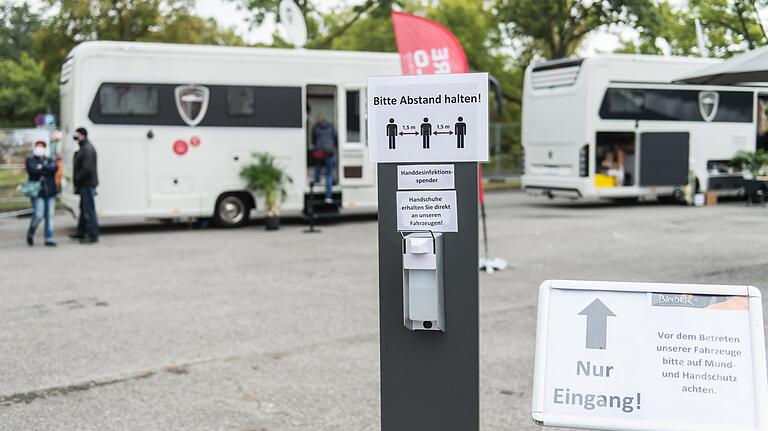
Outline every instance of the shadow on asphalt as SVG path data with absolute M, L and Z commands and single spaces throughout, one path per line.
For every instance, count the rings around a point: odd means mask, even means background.
M 264 228 L 264 219 L 251 219 L 246 225 L 240 228 L 224 228 L 216 226 L 212 223 L 205 224 L 198 222 L 166 221 L 138 221 L 122 223 L 112 223 L 100 226 L 100 235 L 111 235 L 153 233 L 180 231 L 204 231 L 208 230 L 235 231 L 239 229 Z M 354 214 L 346 215 L 325 216 L 316 220 L 315 224 L 318 228 L 325 226 L 353 223 L 368 222 L 377 220 L 377 214 Z M 281 226 L 303 226 L 309 228 L 309 218 L 298 216 L 281 217 Z
M 534 208 L 541 208 L 586 209 L 636 207 L 669 207 L 671 208 L 685 206 L 681 203 L 658 201 L 640 201 L 634 198 L 628 199 L 602 200 L 565 200 L 556 198 L 551 200 L 542 196 L 543 201 L 539 202 L 527 202 L 522 205 Z M 723 197 L 718 200 L 718 203 L 727 204 L 741 204 L 746 205 L 746 200 L 742 197 Z

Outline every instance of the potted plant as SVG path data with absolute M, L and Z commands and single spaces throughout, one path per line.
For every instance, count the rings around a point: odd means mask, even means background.
M 243 167 L 239 175 L 246 181 L 246 185 L 248 189 L 256 194 L 264 196 L 266 209 L 266 219 L 265 224 L 267 230 L 274 230 L 278 229 L 280 225 L 279 210 L 280 203 L 284 201 L 287 196 L 287 186 L 293 182 L 292 178 L 286 174 L 284 170 L 277 164 L 274 156 L 265 153 L 263 154 L 254 154 L 256 162 Z
M 744 188 L 747 199 L 754 203 L 758 203 L 763 201 L 766 190 L 766 182 L 758 178 L 763 173 L 768 165 L 768 156 L 763 149 L 759 149 L 754 152 L 741 150 L 737 152 L 731 160 L 733 167 L 738 170 L 749 172 L 750 178 L 744 178 Z

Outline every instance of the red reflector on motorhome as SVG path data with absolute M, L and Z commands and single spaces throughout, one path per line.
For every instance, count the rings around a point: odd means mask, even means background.
M 181 156 L 182 155 L 186 154 L 188 150 L 188 147 L 187 143 L 183 140 L 176 140 L 173 145 L 173 150 L 176 154 Z

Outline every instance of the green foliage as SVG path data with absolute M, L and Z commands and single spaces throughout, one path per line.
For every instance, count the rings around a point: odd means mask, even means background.
M 359 22 L 368 18 L 372 19 L 369 23 L 380 20 L 388 20 L 393 6 L 404 6 L 407 1 L 403 0 L 366 0 L 360 4 L 354 5 L 350 7 L 344 6 L 337 8 L 330 13 L 322 14 L 316 6 L 315 2 L 308 0 L 294 0 L 302 12 L 305 21 L 307 25 L 307 48 L 324 49 L 332 49 L 335 40 L 348 32 Z M 251 24 L 255 27 L 260 25 L 268 18 L 278 21 L 280 0 L 228 0 L 237 4 L 239 8 L 251 11 Z M 290 46 L 277 33 L 273 35 L 275 42 L 274 46 L 283 47 Z M 377 49 L 369 48 L 364 51 L 376 51 Z
M 345 32 L 330 41 L 328 48 L 335 50 L 368 51 L 379 52 L 395 52 L 397 51 L 391 19 L 371 16 L 367 16 L 360 19 Z M 339 28 L 352 18 L 352 12 L 347 12 L 327 15 L 326 21 L 331 28 Z
M 622 40 L 623 46 L 617 52 L 658 55 L 662 54 L 655 42 L 658 37 L 662 37 L 670 44 L 672 55 L 679 55 L 684 56 L 698 54 L 697 44 L 693 18 L 689 15 L 681 12 L 672 7 L 668 2 L 662 2 L 651 5 L 651 12 L 640 17 L 635 28 L 639 33 L 638 41 L 630 40 Z
M 245 42 L 230 28 L 221 29 L 215 19 L 210 18 L 206 19 L 193 15 L 180 15 L 170 22 L 166 24 L 162 31 L 155 32 L 141 39 L 142 41 L 155 42 L 199 44 L 227 46 L 244 46 Z
M 634 24 L 649 11 L 653 2 L 649 0 L 497 0 L 496 5 L 502 26 L 508 38 L 518 40 L 524 51 L 528 51 L 530 56 L 538 56 L 550 59 L 565 58 L 573 55 L 588 34 L 596 30 L 605 28 L 613 24 Z
M 768 40 L 763 26 L 757 12 L 768 5 L 767 0 L 691 0 L 680 7 L 673 7 L 667 2 L 660 2 L 653 5 L 650 13 L 641 17 L 638 23 L 639 43 L 626 40 L 620 52 L 651 54 L 661 54 L 660 50 L 655 45 L 656 37 L 663 37 L 671 44 L 673 55 L 700 55 L 697 45 L 695 26 L 695 18 L 700 20 L 708 41 L 707 48 L 712 56 L 726 58 L 752 48 L 765 44 Z
M 754 178 L 763 173 L 768 166 L 768 156 L 763 149 L 759 149 L 754 152 L 742 150 L 738 151 L 731 160 L 733 167 L 739 170 L 745 170 L 751 173 Z
M 242 168 L 240 175 L 246 182 L 247 189 L 255 193 L 263 195 L 265 199 L 268 215 L 272 216 L 277 215 L 280 202 L 284 201 L 288 193 L 287 186 L 293 182 L 292 178 L 286 174 L 284 170 L 276 163 L 276 159 L 272 155 L 265 153 L 260 154 L 253 154 L 256 159 L 256 163 L 250 164 Z
M 228 44 L 243 45 L 242 40 L 230 29 L 219 29 L 215 21 L 207 20 L 191 14 L 190 8 L 194 5 L 194 0 L 47 0 L 50 8 L 58 11 L 46 24 L 42 29 L 33 35 L 35 51 L 45 64 L 46 72 L 49 76 L 60 69 L 63 60 L 70 50 L 79 43 L 90 40 L 155 41 L 182 43 Z
M 0 110 L 0 126 L 31 126 L 35 115 L 48 111 L 57 112 L 59 104 L 57 84 L 62 62 L 71 49 L 79 43 L 92 40 L 150 41 L 159 42 L 228 45 L 245 45 L 232 29 L 221 29 L 214 20 L 207 20 L 190 13 L 195 0 L 46 0 L 45 6 L 53 12 L 44 23 L 38 14 L 32 11 L 27 3 L 15 6 L 7 2 L 0 5 Z
M 9 2 L 0 4 L 0 60 L 9 59 L 18 60 L 23 53 L 30 53 L 32 46 L 32 33 L 38 30 L 42 23 L 41 17 L 36 13 L 32 11 L 30 5 L 25 2 L 19 5 L 15 5 Z
M 493 109 L 491 113 L 492 120 L 499 122 L 513 122 L 518 121 L 520 112 L 522 80 L 525 67 L 520 68 L 503 48 L 502 35 L 498 20 L 494 13 L 480 2 L 472 0 L 442 0 L 438 5 L 428 8 L 426 12 L 427 17 L 440 23 L 450 30 L 461 43 L 466 55 L 470 70 L 488 72 L 499 81 L 502 89 L 502 103 L 503 107 L 501 116 Z
M 18 60 L 8 59 L 0 61 L 0 127 L 30 127 L 34 125 L 33 120 L 36 115 L 56 108 L 58 89 L 58 77 L 49 80 L 44 74 L 42 64 L 23 52 Z

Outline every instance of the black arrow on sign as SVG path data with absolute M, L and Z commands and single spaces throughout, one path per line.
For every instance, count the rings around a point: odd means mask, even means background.
M 453 133 L 453 131 L 444 132 L 440 132 L 436 131 L 435 130 L 434 135 L 452 135 Z
M 400 136 L 407 135 L 411 135 L 415 136 L 419 135 L 419 132 L 413 131 L 415 132 L 399 132 Z
M 581 311 L 578 315 L 582 315 L 587 316 L 586 335 L 586 349 L 606 349 L 607 329 L 607 318 L 616 316 L 602 301 L 596 299 Z

